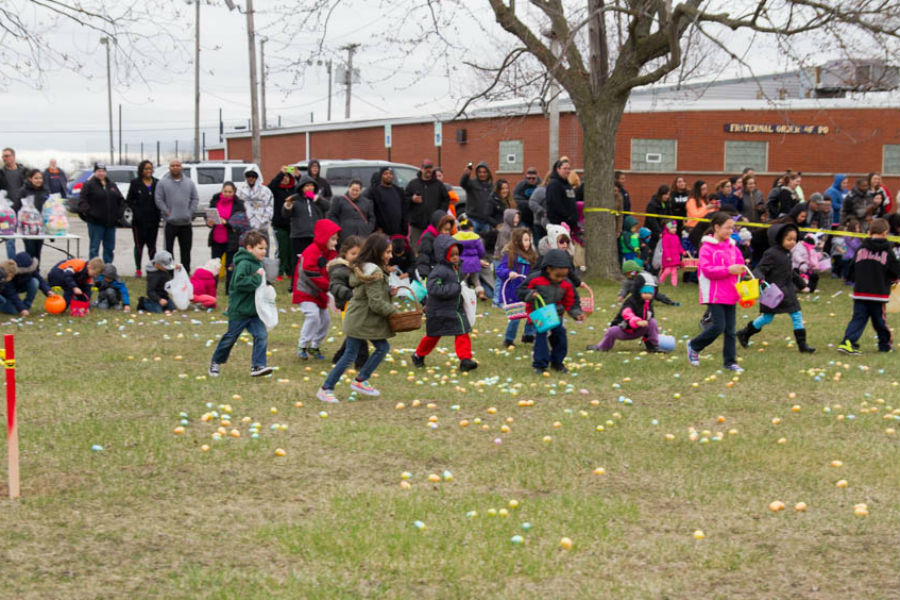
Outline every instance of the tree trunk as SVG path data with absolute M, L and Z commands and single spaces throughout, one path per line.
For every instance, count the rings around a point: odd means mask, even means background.
M 614 164 L 616 136 L 627 100 L 627 93 L 622 99 L 598 98 L 585 106 L 579 106 L 579 101 L 575 103 L 583 135 L 583 148 L 585 179 L 585 209 L 598 208 L 615 209 Z M 617 250 L 617 219 L 608 212 L 593 212 L 585 210 L 585 238 L 586 262 L 590 276 L 608 279 L 620 279 L 621 273 Z

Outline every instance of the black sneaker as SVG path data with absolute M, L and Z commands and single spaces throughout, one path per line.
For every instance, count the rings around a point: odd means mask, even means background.
M 267 366 L 260 366 L 252 368 L 250 373 L 251 377 L 260 377 L 271 374 L 275 370 L 271 367 Z
M 414 353 L 411 358 L 414 367 L 419 368 L 425 368 L 425 357 L 421 357 Z
M 550 368 L 555 371 L 557 372 L 564 373 L 568 373 L 569 371 L 567 367 L 564 364 L 560 363 L 551 363 Z
M 474 370 L 478 367 L 478 363 L 471 359 L 464 359 L 460 361 L 459 370 L 461 372 L 466 372 Z
M 534 373 L 538 375 L 542 375 L 546 372 L 546 368 L 542 368 L 537 367 L 533 368 Z
M 535 337 L 534 335 L 523 335 L 520 341 L 524 344 L 530 344 L 534 343 Z
M 212 362 L 210 362 L 209 366 L 208 373 L 210 377 L 218 377 L 220 373 L 220 364 Z
M 660 353 L 664 352 L 656 345 L 646 340 L 643 345 L 644 345 L 645 351 L 649 353 Z

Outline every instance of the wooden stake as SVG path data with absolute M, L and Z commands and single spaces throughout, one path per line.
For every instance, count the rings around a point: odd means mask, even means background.
M 4 339 L 4 345 L 3 358 L 6 376 L 7 417 L 8 435 L 8 476 L 9 498 L 14 499 L 20 497 L 19 474 L 19 457 L 16 415 L 16 396 L 14 336 L 11 334 L 5 334 Z

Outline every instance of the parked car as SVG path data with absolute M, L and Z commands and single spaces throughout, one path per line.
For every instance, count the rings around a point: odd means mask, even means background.
M 196 183 L 198 190 L 199 202 L 197 210 L 194 214 L 195 218 L 203 216 L 213 196 L 221 191 L 222 186 L 225 182 L 230 181 L 236 184 L 244 181 L 244 171 L 252 166 L 259 172 L 259 168 L 255 164 L 238 161 L 205 161 L 196 163 L 183 162 L 183 175 Z M 154 173 L 155 178 L 161 179 L 169 173 L 168 164 L 157 166 Z
M 394 184 L 400 187 L 405 188 L 409 182 L 417 176 L 420 168 L 407 164 L 387 161 L 354 159 L 341 160 L 323 159 L 319 161 L 321 169 L 321 176 L 325 177 L 331 186 L 334 195 L 344 195 L 350 182 L 354 179 L 358 179 L 363 182 L 364 188 L 369 186 L 373 175 L 377 173 L 384 166 L 391 166 L 395 175 Z M 457 208 L 458 215 L 464 211 L 466 194 L 462 187 L 452 186 L 460 198 Z M 300 176 L 304 175 L 308 168 L 308 161 L 301 161 L 294 165 L 300 172 Z
M 130 183 L 137 175 L 137 167 L 133 165 L 107 165 L 107 175 L 109 179 L 116 183 L 123 197 L 127 197 Z M 67 191 L 66 207 L 71 212 L 77 212 L 77 206 L 82 187 L 93 174 L 93 168 L 78 170 L 68 182 Z M 126 208 L 122 219 L 119 224 L 120 227 L 131 227 L 131 210 Z

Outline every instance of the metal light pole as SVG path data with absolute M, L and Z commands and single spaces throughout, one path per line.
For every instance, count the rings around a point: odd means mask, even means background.
M 551 96 L 549 110 L 550 115 L 548 148 L 550 169 L 559 157 L 559 129 L 560 119 L 559 102 L 560 88 L 555 76 L 554 72 L 551 72 L 550 92 Z M 559 55 L 561 51 L 561 45 L 559 40 L 555 33 L 551 31 L 551 52 L 556 60 L 559 61 Z
M 256 51 L 254 20 L 253 0 L 246 0 L 247 29 L 250 73 L 251 99 L 251 115 L 252 149 L 253 160 L 255 164 L 260 165 L 261 161 L 260 127 L 259 118 L 259 106 L 257 88 L 257 74 Z
M 189 4 L 192 1 L 195 3 L 195 36 L 194 81 L 195 85 L 194 94 L 194 160 L 200 161 L 200 128 L 199 124 L 200 118 L 199 114 L 200 110 L 200 88 L 199 84 L 200 72 L 200 8 L 201 0 L 192 0 L 188 0 Z
M 114 164 L 114 148 L 113 125 L 113 114 L 111 90 L 111 56 L 110 48 L 111 40 L 107 37 L 102 37 L 99 42 L 106 47 L 108 101 L 108 116 L 109 138 L 109 160 L 110 164 Z
M 266 102 L 266 78 L 265 59 L 264 48 L 268 38 L 262 37 L 260 41 L 260 71 L 261 115 L 261 129 L 267 129 Z

